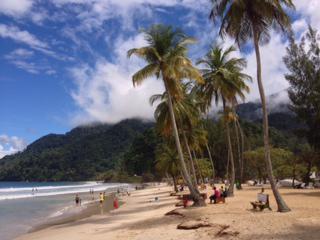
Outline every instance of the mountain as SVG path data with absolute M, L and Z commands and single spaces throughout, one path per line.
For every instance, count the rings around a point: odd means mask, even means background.
M 116 169 L 121 161 L 124 154 L 129 150 L 132 143 L 137 137 L 142 136 L 144 132 L 152 128 L 154 123 L 150 122 L 146 122 L 136 119 L 125 120 L 113 125 L 107 124 L 94 124 L 87 126 L 81 126 L 73 129 L 69 132 L 65 134 L 50 134 L 43 137 L 30 144 L 24 151 L 16 154 L 4 157 L 0 161 L 0 180 L 13 181 L 50 181 L 65 181 L 88 180 L 96 178 L 97 175 L 111 169 Z
M 155 132 L 154 123 L 135 119 L 128 119 L 115 124 L 101 124 L 97 123 L 75 128 L 65 134 L 50 134 L 40 138 L 32 143 L 22 152 L 0 159 L 0 181 L 78 181 L 100 179 L 115 181 L 127 181 L 128 177 L 137 175 L 147 180 L 158 176 L 155 167 L 155 151 L 162 139 Z M 297 130 L 303 128 L 289 108 L 287 103 L 279 100 L 279 96 L 275 95 L 269 98 L 269 117 L 271 142 L 274 146 L 283 147 L 289 144 L 288 138 L 294 139 L 293 133 Z M 250 146 L 255 147 L 262 146 L 262 132 L 261 121 L 262 115 L 261 104 L 257 102 L 250 102 L 238 105 L 236 110 L 240 118 L 244 130 L 250 141 Z
M 304 128 L 304 125 L 299 122 L 294 113 L 290 110 L 288 97 L 287 99 L 286 95 L 287 93 L 282 91 L 278 93 L 273 94 L 268 97 L 268 109 L 269 113 L 268 117 L 269 121 L 269 125 L 279 130 L 288 131 L 294 131 L 299 129 Z M 262 106 L 259 100 L 254 102 L 250 102 L 237 105 L 236 111 L 240 119 L 251 122 L 258 123 L 262 122 Z

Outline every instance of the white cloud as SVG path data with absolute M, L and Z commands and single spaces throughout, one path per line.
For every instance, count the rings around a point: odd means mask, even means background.
M 152 8 L 156 9 L 158 7 L 169 7 L 178 6 L 191 9 L 192 11 L 206 13 L 208 10 L 208 5 L 211 3 L 207 0 L 133 0 L 61 0 L 51 0 L 56 6 L 61 7 L 68 5 L 73 6 L 69 10 L 79 11 L 76 7 L 77 5 L 86 6 L 87 9 L 77 14 L 77 18 L 81 20 L 81 30 L 92 31 L 93 29 L 97 29 L 107 20 L 115 18 L 122 20 L 122 25 L 120 26 L 124 29 L 131 29 L 134 23 L 134 19 L 143 16 L 144 20 L 153 18 L 154 16 Z
M 4 24 L 0 24 L 0 37 L 4 38 L 8 38 L 14 40 L 15 42 L 22 43 L 27 45 L 31 48 L 51 57 L 64 61 L 71 61 L 74 59 L 71 57 L 62 55 L 55 52 L 51 50 L 49 45 L 45 42 L 39 39 L 34 35 L 25 30 L 22 30 L 15 26 L 11 26 Z
M 26 49 L 21 48 L 17 48 L 19 49 L 16 49 L 10 53 L 5 56 L 6 59 L 10 60 L 14 60 L 18 58 L 21 58 L 25 59 L 30 57 L 34 55 L 34 52 Z
M 294 0 L 294 3 L 296 7 L 297 12 L 303 15 L 302 16 L 302 17 L 307 18 L 309 23 L 314 27 L 315 27 L 318 29 L 320 29 L 320 1 L 318 0 Z
M 28 45 L 32 48 L 40 50 L 41 49 L 47 51 L 48 45 L 44 42 L 40 40 L 35 36 L 24 30 L 20 30 L 18 27 L 5 25 L 6 24 L 0 24 L 0 37 L 7 38 L 9 38 L 17 42 L 23 43 Z
M 76 88 L 71 94 L 76 103 L 83 111 L 75 116 L 73 120 L 75 124 L 83 123 L 89 121 L 116 122 L 122 119 L 135 117 L 146 118 L 153 118 L 153 109 L 149 104 L 149 97 L 154 94 L 163 92 L 163 87 L 161 81 L 150 79 L 140 86 L 134 88 L 131 79 L 133 73 L 143 66 L 137 59 L 127 59 L 126 55 L 128 50 L 133 47 L 138 47 L 144 45 L 144 39 L 140 34 L 125 41 L 119 39 L 116 44 L 116 58 L 115 62 L 109 62 L 104 59 L 99 59 L 93 69 L 86 65 L 72 69 L 72 74 L 75 80 Z
M 26 50 L 28 49 L 19 48 L 14 50 L 3 57 L 18 68 L 30 73 L 34 74 L 38 74 L 42 72 L 48 75 L 52 75 L 56 73 L 56 71 L 49 65 L 44 62 L 39 62 L 41 63 L 37 64 L 31 60 L 34 55 L 34 51 Z
M 0 3 L 0 13 L 7 14 L 5 15 L 10 15 L 14 17 L 20 16 L 26 13 L 31 9 L 33 2 L 32 0 L 1 0 Z
M 273 32 L 271 34 L 272 37 L 269 43 L 260 47 L 261 58 L 262 66 L 262 76 L 264 87 L 265 93 L 267 96 L 284 90 L 289 87 L 289 83 L 285 79 L 283 74 L 287 71 L 283 62 L 283 57 L 286 53 L 286 48 L 287 42 L 283 42 L 280 35 Z M 253 79 L 253 83 L 249 84 L 251 89 L 250 93 L 247 98 L 248 102 L 249 101 L 260 99 L 259 94 L 256 77 L 256 56 L 254 51 L 244 56 L 247 60 L 248 65 L 246 71 Z
M 6 155 L 9 155 L 23 150 L 27 145 L 25 141 L 21 138 L 14 136 L 11 137 L 7 135 L 3 134 L 4 135 L 0 135 L 0 159 Z

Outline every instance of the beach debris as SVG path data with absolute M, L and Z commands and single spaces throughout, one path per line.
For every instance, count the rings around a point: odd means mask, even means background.
M 184 217 L 186 216 L 177 210 L 179 209 L 175 209 L 173 210 L 172 210 L 166 213 L 165 215 L 168 216 L 172 215 Z
M 205 231 L 210 234 L 209 235 L 217 237 L 227 237 L 232 236 L 232 237 L 236 236 L 240 234 L 238 231 L 227 231 L 230 227 L 229 225 L 225 225 L 213 223 L 209 223 L 208 221 L 200 219 L 196 219 L 198 220 L 190 220 L 183 222 L 177 226 L 177 229 L 188 230 L 196 229 L 201 228 L 209 228 L 210 230 Z
M 184 206 L 184 202 L 182 201 L 180 201 L 174 205 L 177 207 L 181 207 Z
M 217 235 L 215 236 L 220 237 L 227 237 L 231 236 L 234 237 L 239 235 L 241 233 L 237 231 L 223 231 L 221 232 Z
M 188 220 L 190 221 L 186 221 L 178 225 L 177 228 L 178 229 L 188 230 L 201 228 L 204 227 L 210 227 L 214 226 L 210 223 L 206 221 L 192 220 Z

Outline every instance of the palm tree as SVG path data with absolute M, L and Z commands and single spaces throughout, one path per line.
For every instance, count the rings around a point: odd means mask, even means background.
M 237 97 L 244 99 L 245 97 L 244 92 L 249 92 L 249 87 L 244 83 L 248 80 L 251 80 L 251 77 L 243 73 L 242 70 L 246 65 L 246 61 L 242 58 L 231 58 L 230 56 L 235 50 L 235 48 L 231 46 L 224 51 L 221 47 L 217 46 L 211 48 L 204 58 L 198 61 L 198 64 L 201 64 L 205 67 L 202 70 L 205 83 L 199 88 L 201 93 L 202 93 L 206 108 L 209 109 L 213 100 L 218 104 L 220 98 L 222 99 L 225 124 L 226 128 L 228 154 L 231 166 L 231 173 L 230 186 L 228 190 L 228 195 L 233 197 L 235 178 L 235 170 L 234 159 L 231 140 L 229 123 L 233 120 L 234 115 L 232 113 L 231 108 L 237 101 Z
M 185 85 L 181 85 L 185 95 L 182 99 L 178 101 L 173 97 L 173 107 L 180 139 L 182 139 L 189 157 L 190 163 L 190 167 L 193 177 L 193 183 L 196 187 L 198 182 L 197 179 L 194 164 L 193 157 L 192 157 L 187 136 L 186 135 L 188 130 L 192 129 L 193 123 L 196 117 L 195 115 L 198 110 L 194 108 L 191 101 L 187 94 Z M 168 100 L 168 96 L 166 92 L 162 94 L 156 94 L 150 97 L 150 104 L 153 105 L 157 101 L 161 101 L 158 105 L 155 110 L 154 117 L 157 123 L 157 128 L 162 135 L 166 138 L 170 138 L 172 131 L 172 125 L 170 115 Z
M 157 79 L 162 78 L 168 98 L 169 109 L 173 132 L 174 137 L 183 176 L 189 188 L 195 206 L 205 205 L 205 203 L 196 187 L 192 183 L 190 176 L 188 173 L 181 146 L 173 106 L 173 102 L 172 98 L 178 99 L 182 94 L 180 88 L 180 84 L 181 80 L 187 78 L 202 82 L 202 77 L 198 70 L 193 66 L 191 61 L 187 56 L 187 46 L 195 41 L 192 38 L 188 37 L 180 30 L 174 30 L 171 26 L 159 25 L 154 25 L 149 29 L 144 31 L 145 39 L 148 45 L 144 47 L 132 49 L 128 51 L 128 57 L 134 55 L 148 62 L 146 66 L 134 74 L 132 78 L 134 86 L 142 83 L 146 79 L 150 77 L 155 76 Z
M 211 20 L 221 19 L 220 35 L 223 36 L 227 34 L 235 40 L 239 46 L 243 45 L 250 40 L 253 40 L 256 55 L 257 67 L 257 79 L 262 106 L 263 114 L 264 145 L 265 157 L 269 181 L 278 206 L 278 212 L 285 212 L 290 211 L 290 209 L 282 198 L 277 188 L 273 173 L 270 153 L 268 115 L 266 101 L 262 79 L 262 70 L 259 44 L 267 42 L 270 38 L 269 30 L 273 27 L 279 27 L 283 31 L 290 30 L 291 26 L 290 18 L 285 12 L 284 7 L 288 9 L 295 9 L 292 0 L 258 0 L 254 1 L 250 0 L 212 0 L 213 6 L 210 16 Z
M 162 144 L 157 148 L 156 161 L 156 169 L 162 172 L 169 174 L 172 178 L 175 192 L 178 192 L 177 182 L 176 178 L 179 172 L 178 163 L 178 158 L 177 151 L 169 144 Z

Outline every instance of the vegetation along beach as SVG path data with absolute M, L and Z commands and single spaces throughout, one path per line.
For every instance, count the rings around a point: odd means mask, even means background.
M 196 239 L 237 239 L 320 240 L 320 32 L 320 0 L 131 0 L 122 1 L 106 0 L 1 0 L 0 6 L 0 107 L 2 111 L 0 123 L 0 240 L 56 240 L 69 239 L 86 240 L 157 239 L 161 240 Z

